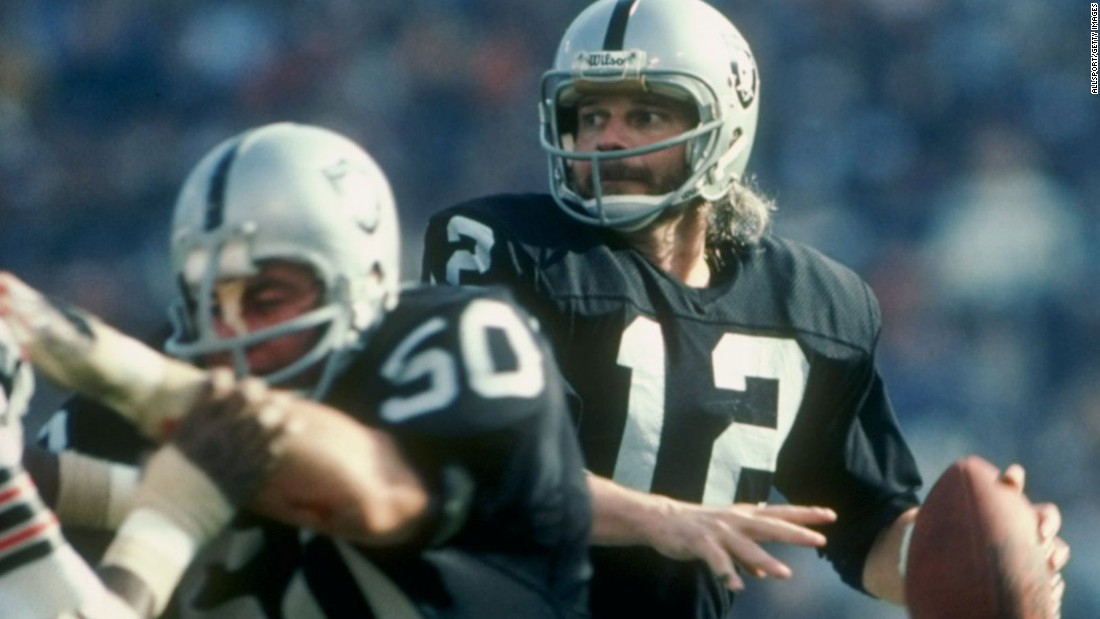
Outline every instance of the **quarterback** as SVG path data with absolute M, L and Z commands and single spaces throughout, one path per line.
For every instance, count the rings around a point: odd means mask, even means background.
M 772 205 L 744 179 L 760 110 L 760 79 L 750 46 L 725 16 L 700 0 L 597 0 L 577 16 L 561 39 L 553 67 L 542 77 L 540 99 L 541 143 L 549 159 L 549 195 L 499 195 L 475 199 L 435 214 L 426 233 L 423 276 L 431 282 L 475 285 L 506 284 L 542 324 L 579 403 L 574 411 L 595 504 L 592 605 L 594 617 L 728 617 L 743 576 L 789 578 L 792 571 L 761 546 L 767 541 L 818 548 L 847 584 L 875 596 L 901 604 L 903 593 L 898 567 L 905 534 L 918 512 L 919 473 L 874 363 L 881 318 L 875 295 L 855 273 L 810 248 L 771 234 L 768 227 Z M 1056 507 L 1041 506 L 1043 539 L 1054 540 L 1059 524 Z M 1049 560 L 1054 573 L 1068 553 L 1060 542 Z M 767 505 L 773 488 L 790 503 Z

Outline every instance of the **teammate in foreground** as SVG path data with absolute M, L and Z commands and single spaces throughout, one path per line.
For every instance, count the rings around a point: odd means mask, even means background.
M 590 511 L 584 475 L 557 370 L 539 338 L 502 290 L 398 289 L 398 228 L 388 183 L 372 159 L 347 138 L 317 127 L 278 123 L 246 132 L 214 148 L 192 171 L 180 192 L 172 228 L 172 266 L 180 282 L 175 329 L 166 349 L 201 365 L 225 366 L 319 400 L 313 403 L 288 395 L 288 423 L 300 424 L 252 507 L 279 520 L 244 512 L 179 586 L 180 615 L 184 617 L 553 617 L 586 616 Z M 36 362 L 64 366 L 98 384 L 110 367 L 91 372 L 68 355 Z M 337 432 L 319 420 L 335 409 L 348 423 Z M 70 432 L 68 446 L 79 449 L 83 437 Z M 149 419 L 150 410 L 129 411 L 130 418 Z M 141 423 L 151 437 L 163 423 Z M 132 404 L 141 397 L 112 400 Z M 49 345 L 36 350 L 49 357 Z
M 767 233 L 772 204 L 752 190 L 744 176 L 757 124 L 761 81 L 748 43 L 724 15 L 699 0 L 598 0 L 577 16 L 562 38 L 553 68 L 542 77 L 540 113 L 542 145 L 549 158 L 551 195 L 501 195 L 475 199 L 434 215 L 425 238 L 424 277 L 437 283 L 508 285 L 545 328 L 566 377 L 579 396 L 578 425 L 594 502 L 593 615 L 600 618 L 657 616 L 709 618 L 731 616 L 734 594 L 744 586 L 742 576 L 790 578 L 790 569 L 763 549 L 766 541 L 820 548 L 846 583 L 897 604 L 904 596 L 898 568 L 905 532 L 916 516 L 921 478 L 873 363 L 881 324 L 877 300 L 860 277 L 812 249 Z M 1068 558 L 1055 506 L 1040 505 L 1040 537 L 1051 545 L 1052 579 Z M 763 505 L 774 486 L 792 505 Z

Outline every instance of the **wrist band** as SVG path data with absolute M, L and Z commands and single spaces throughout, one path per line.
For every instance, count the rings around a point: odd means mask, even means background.
M 900 544 L 898 570 L 903 583 L 906 575 L 907 561 L 909 548 L 914 528 L 915 523 L 910 523 L 906 525 Z
M 145 465 L 134 499 L 134 508 L 150 508 L 175 521 L 179 527 L 201 543 L 213 537 L 229 522 L 236 510 L 210 478 L 174 445 L 167 444 L 156 451 Z
M 115 539 L 107 549 L 102 564 L 127 570 L 144 581 L 152 594 L 156 613 L 162 612 L 182 574 L 200 547 L 221 530 L 233 516 L 235 510 L 209 478 L 173 445 L 169 444 L 159 449 L 147 462 L 134 496 L 134 507 L 123 523 Z
M 141 578 L 152 594 L 157 616 L 163 611 L 181 576 L 198 550 L 201 542 L 179 527 L 176 522 L 153 509 L 139 507 L 129 514 L 104 554 L 101 565 L 120 567 Z
M 117 528 L 131 507 L 139 471 L 132 466 L 111 462 L 66 450 L 59 455 L 59 483 L 57 503 L 55 511 L 62 522 L 70 526 L 112 530 Z

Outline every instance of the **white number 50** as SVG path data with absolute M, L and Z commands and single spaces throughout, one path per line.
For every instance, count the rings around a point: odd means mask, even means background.
M 546 386 L 541 353 L 532 335 L 512 308 L 498 301 L 481 299 L 470 303 L 459 318 L 460 355 L 466 369 L 467 382 L 470 389 L 485 398 L 530 397 L 538 395 Z M 404 339 L 381 368 L 381 374 L 395 385 L 407 385 L 427 378 L 427 387 L 413 395 L 389 398 L 381 406 L 379 412 L 384 419 L 395 423 L 438 410 L 452 403 L 459 394 L 458 372 L 453 351 L 437 347 L 413 353 L 425 339 L 443 330 L 447 324 L 445 319 L 437 317 L 427 321 Z M 502 334 L 514 360 L 514 367 L 506 370 L 497 369 L 491 352 L 489 335 L 493 330 Z

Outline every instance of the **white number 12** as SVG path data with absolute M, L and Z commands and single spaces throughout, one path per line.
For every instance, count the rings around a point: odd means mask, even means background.
M 727 333 L 718 342 L 711 355 L 715 388 L 745 391 L 747 377 L 771 379 L 778 381 L 777 426 L 773 428 L 734 422 L 713 441 L 702 503 L 712 505 L 727 505 L 733 503 L 741 471 L 746 467 L 771 472 L 775 470 L 778 453 L 790 430 L 802 401 L 809 370 L 809 363 L 796 341 L 789 339 Z M 623 331 L 617 363 L 632 370 L 626 423 L 613 475 L 615 482 L 646 492 L 651 489 L 664 421 L 665 385 L 665 345 L 659 324 L 647 317 L 638 317 Z

